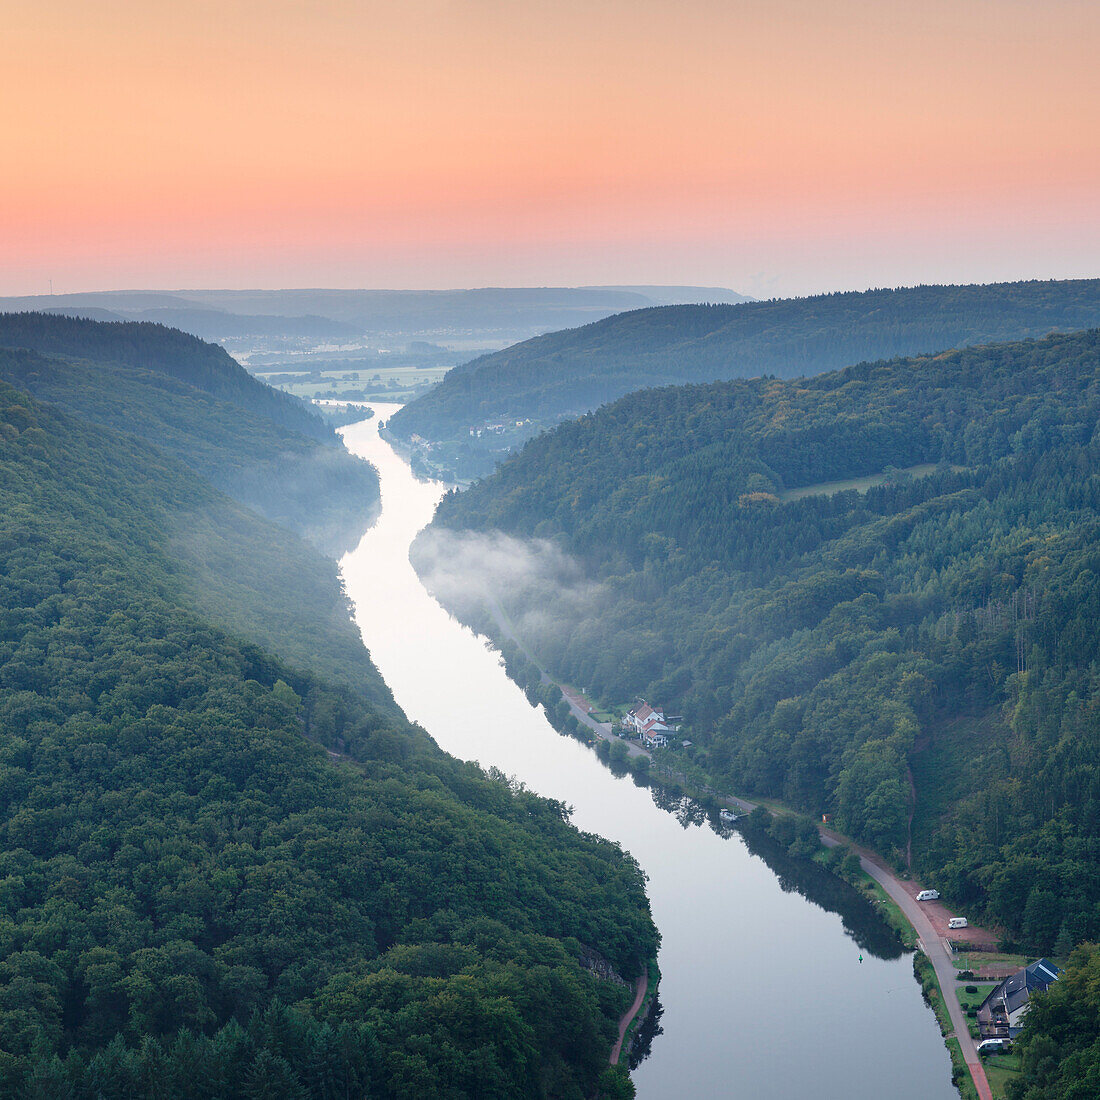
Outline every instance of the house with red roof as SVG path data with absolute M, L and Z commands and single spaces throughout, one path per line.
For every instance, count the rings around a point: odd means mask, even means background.
M 651 747 L 662 747 L 668 744 L 668 734 L 679 727 L 674 726 L 662 710 L 651 706 L 643 700 L 629 710 L 623 719 L 624 730 L 628 736 L 633 735 L 640 737 L 643 742 Z

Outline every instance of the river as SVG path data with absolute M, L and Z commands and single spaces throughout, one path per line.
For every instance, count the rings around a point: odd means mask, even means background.
M 505 675 L 498 656 L 485 641 L 455 621 L 426 593 L 408 562 L 409 544 L 428 521 L 445 487 L 416 481 L 406 465 L 377 434 L 377 425 L 400 406 L 377 403 L 375 419 L 342 429 L 348 449 L 374 463 L 381 478 L 381 519 L 340 563 L 364 641 L 401 707 L 449 753 L 512 774 L 531 789 L 572 805 L 577 827 L 616 840 L 636 857 L 646 873 L 654 918 L 662 935 L 660 1002 L 663 1012 L 651 1054 L 632 1073 L 640 1100 L 728 1097 L 779 1100 L 812 1097 L 818 1100 L 956 1100 L 947 1052 L 913 975 L 911 956 L 877 957 L 872 934 L 859 932 L 860 907 L 845 912 L 846 887 L 832 901 L 828 886 L 795 883 L 750 852 L 740 834 L 722 837 L 696 815 L 661 810 L 650 791 L 608 771 L 588 748 L 557 733 Z

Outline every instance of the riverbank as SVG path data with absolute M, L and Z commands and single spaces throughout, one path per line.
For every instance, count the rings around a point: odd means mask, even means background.
M 619 1031 L 618 1038 L 610 1053 L 609 1062 L 612 1066 L 620 1064 L 625 1054 L 629 1054 L 630 1045 L 627 1041 L 628 1036 L 632 1038 L 637 1028 L 647 1015 L 654 998 L 659 980 L 659 971 L 655 959 L 649 961 L 647 965 L 640 973 L 635 983 L 635 999 L 631 1006 L 619 1021 Z
M 965 1014 L 953 992 L 958 975 L 951 961 L 952 948 L 946 938 L 947 924 L 952 915 L 941 902 L 916 902 L 916 894 L 923 888 L 918 882 L 898 878 L 882 857 L 822 823 L 815 825 L 821 845 L 828 849 L 843 845 L 859 860 L 859 870 L 885 894 L 883 917 L 897 931 L 908 947 L 918 949 L 929 961 L 941 989 L 950 991 L 942 997 L 951 1027 L 942 1033 L 954 1068 L 952 1079 L 964 1100 L 969 1100 L 969 1088 L 981 1100 L 993 1100 L 993 1095 L 974 1042 L 967 1027 Z M 597 754 L 607 764 L 611 753 L 599 751 L 600 745 L 619 744 L 627 749 L 623 760 L 637 762 L 640 757 L 648 758 L 644 770 L 650 783 L 662 783 L 662 769 L 654 767 L 654 754 L 639 744 L 616 737 L 610 723 L 602 723 L 591 717 L 596 705 L 581 692 L 554 679 L 521 640 L 507 615 L 496 601 L 489 601 L 489 609 L 498 631 L 513 644 L 538 671 L 540 685 L 558 688 L 572 718 L 597 738 Z M 747 815 L 761 805 L 769 814 L 797 819 L 805 816 L 774 801 L 759 803 L 731 795 L 721 796 L 711 789 L 693 790 L 689 778 L 668 769 L 667 776 L 680 792 L 704 802 Z M 952 929 L 952 939 L 988 949 L 995 937 L 983 928 Z M 959 1074 L 959 1061 L 965 1068 L 965 1075 Z
M 845 885 L 838 895 L 858 893 L 809 861 L 766 862 L 754 845 L 728 842 L 728 831 L 696 803 L 603 767 L 587 745 L 551 730 L 544 713 L 503 672 L 499 650 L 461 625 L 430 597 L 409 564 L 409 543 L 428 520 L 444 487 L 414 480 L 405 464 L 377 437 L 376 422 L 345 430 L 353 448 L 377 466 L 383 483 L 383 518 L 342 566 L 365 641 L 400 706 L 447 750 L 558 802 L 579 828 L 607 838 L 636 856 L 662 937 L 660 994 L 637 1031 L 630 1074 L 640 1100 L 725 1095 L 732 1077 L 748 1096 L 842 1095 L 848 1100 L 881 1100 L 878 1085 L 888 1075 L 898 1083 L 891 1100 L 952 1100 L 948 1060 L 935 1025 L 912 983 L 910 964 L 894 949 L 857 959 L 851 929 L 863 943 L 860 917 L 834 905 L 827 884 Z M 777 1043 L 787 1044 L 796 1026 L 790 1001 L 796 990 L 800 1003 L 832 1004 L 841 993 L 841 1010 L 824 1013 L 782 1060 L 773 1056 Z M 575 718 L 558 690 L 546 688 L 548 700 L 588 742 L 593 732 Z M 606 1066 L 616 1029 L 598 1056 Z M 784 946 L 779 953 L 761 949 L 779 936 Z M 801 868 L 809 869 L 809 893 L 804 889 Z M 531 668 L 534 689 L 545 686 Z M 637 1062 L 652 1038 L 652 1054 Z

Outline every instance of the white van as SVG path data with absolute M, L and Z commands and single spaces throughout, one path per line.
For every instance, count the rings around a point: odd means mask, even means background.
M 968 927 L 968 920 L 964 917 L 954 917 L 949 919 L 948 924 L 948 929 L 959 929 Z
M 924 901 L 937 900 L 941 897 L 939 891 L 932 889 L 926 889 L 917 893 L 916 898 L 917 901 Z
M 1007 1052 L 1011 1047 L 1011 1041 L 1006 1038 L 991 1038 L 980 1041 L 977 1046 L 977 1052 L 981 1055 Z

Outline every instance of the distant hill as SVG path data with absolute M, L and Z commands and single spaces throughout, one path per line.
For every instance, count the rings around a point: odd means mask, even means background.
M 52 315 L 58 315 L 104 322 L 122 322 L 130 319 L 122 314 L 97 306 L 64 306 L 58 307 L 43 308 L 31 311 Z M 21 312 L 17 309 L 11 312 Z
M 495 598 L 540 664 L 568 683 L 586 686 L 608 709 L 641 697 L 685 716 L 688 747 L 668 751 L 667 762 L 718 788 L 781 799 L 813 815 L 832 814 L 840 828 L 904 865 L 909 860 L 966 913 L 987 919 L 1033 951 L 1062 953 L 1100 935 L 1100 332 L 1096 330 L 865 364 L 800 380 L 742 379 L 638 391 L 537 437 L 470 490 L 449 494 L 414 547 L 413 562 L 440 599 L 480 630 L 498 631 L 484 597 Z M 1044 323 L 1072 314 L 1064 302 Z
M 162 322 L 211 340 L 232 340 L 243 336 L 340 339 L 355 334 L 407 340 L 424 339 L 459 342 L 464 346 L 497 347 L 544 332 L 582 324 L 624 310 L 684 302 L 738 302 L 750 299 L 726 288 L 670 286 L 618 287 L 534 288 L 488 288 L 464 290 L 330 290 L 324 289 L 258 290 L 120 291 L 0 298 L 0 310 L 78 311 L 107 310 L 130 319 Z
M 363 335 L 358 326 L 316 315 L 250 315 L 189 306 L 147 309 L 132 315 L 133 319 L 163 324 L 212 341 L 239 340 L 250 337 L 261 339 L 270 337 L 297 338 L 306 341 L 343 341 Z
M 43 399 L 95 422 L 137 435 L 191 466 L 224 492 L 336 555 L 351 547 L 376 516 L 379 502 L 377 476 L 370 466 L 346 452 L 331 427 L 303 403 L 254 379 L 221 349 L 176 330 L 145 323 L 110 323 L 46 314 L 0 314 L 0 348 L 31 349 L 34 354 L 10 354 L 0 361 L 0 376 Z
M 388 431 L 407 444 L 416 436 L 433 443 L 448 443 L 434 455 L 438 465 L 457 465 L 460 476 L 487 472 L 500 457 L 545 427 L 581 414 L 636 389 L 670 384 L 769 375 L 785 378 L 812 375 L 862 361 L 1079 329 L 1100 324 L 1100 279 L 1089 280 L 1005 283 L 982 286 L 928 286 L 729 305 L 682 305 L 625 312 L 578 329 L 547 334 L 454 368 L 437 387 L 410 403 L 389 421 Z

